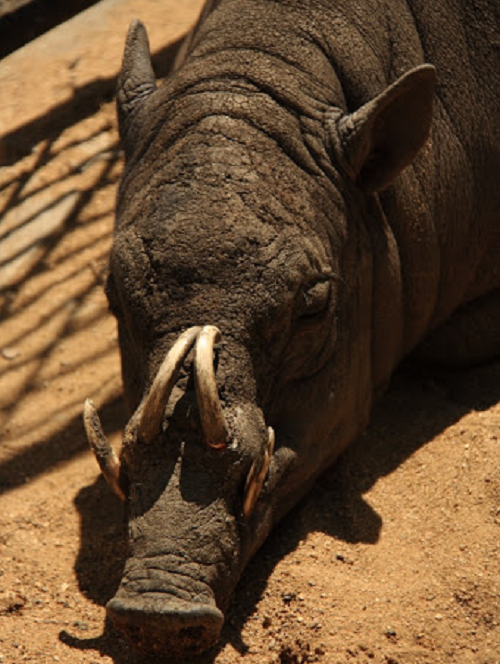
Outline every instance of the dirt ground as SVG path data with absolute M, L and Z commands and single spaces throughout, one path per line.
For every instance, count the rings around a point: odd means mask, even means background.
M 40 125 L 29 152 L 0 169 L 0 663 L 37 662 L 133 664 L 133 656 L 119 634 L 106 622 L 104 605 L 117 588 L 125 554 L 123 508 L 100 477 L 86 445 L 81 420 L 82 401 L 90 395 L 98 405 L 106 431 L 117 448 L 125 421 L 115 323 L 109 314 L 102 288 L 112 231 L 114 198 L 121 167 L 113 103 L 106 101 L 87 114 L 80 112 L 56 125 Z M 370 429 L 318 483 L 305 500 L 281 523 L 246 570 L 227 616 L 219 648 L 202 662 L 220 664 L 500 664 L 500 363 L 450 375 L 401 370 L 375 411 Z

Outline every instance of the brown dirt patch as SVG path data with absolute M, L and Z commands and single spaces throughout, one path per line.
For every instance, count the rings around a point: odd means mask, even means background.
M 81 421 L 82 400 L 90 394 L 99 406 L 106 432 L 117 447 L 124 422 L 116 333 L 102 290 L 112 230 L 114 197 L 121 166 L 113 105 L 105 104 L 96 112 L 48 136 L 42 129 L 32 153 L 0 171 L 0 408 L 0 661 L 4 664 L 61 662 L 130 664 L 133 659 L 122 639 L 105 621 L 104 604 L 116 590 L 124 558 L 123 509 L 104 483 L 86 447 Z M 305 501 L 281 524 L 248 567 L 227 617 L 220 651 L 207 660 L 222 664 L 295 664 L 315 662 L 334 664 L 500 664 L 500 577 L 498 572 L 500 521 L 500 367 L 500 363 L 451 376 L 420 376 L 402 371 L 375 412 L 371 428 L 317 484 Z

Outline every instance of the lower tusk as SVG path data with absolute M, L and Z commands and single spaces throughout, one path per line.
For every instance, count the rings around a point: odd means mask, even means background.
M 268 439 L 263 456 L 260 461 L 256 461 L 252 466 L 248 476 L 245 488 L 245 495 L 243 505 L 243 511 L 246 518 L 250 518 L 268 472 L 271 460 L 274 452 L 275 436 L 273 428 L 269 426 L 268 431 Z
M 195 365 L 195 384 L 200 417 L 205 443 L 216 449 L 223 449 L 228 444 L 228 432 L 218 393 L 213 366 L 213 352 L 214 344 L 220 340 L 221 336 L 220 331 L 215 326 L 204 326 L 196 342 Z
M 183 362 L 194 343 L 201 327 L 192 327 L 181 334 L 168 353 L 161 366 L 141 409 L 137 433 L 140 439 L 146 442 L 150 442 L 160 433 L 166 407 Z
M 101 470 L 105 478 L 118 497 L 125 501 L 125 495 L 122 489 L 120 481 L 120 462 L 109 442 L 105 436 L 102 427 L 96 408 L 91 400 L 87 399 L 84 405 L 84 426 L 89 444 L 95 456 Z

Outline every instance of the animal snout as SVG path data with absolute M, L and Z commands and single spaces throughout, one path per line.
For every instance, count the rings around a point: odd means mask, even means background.
M 217 642 L 224 620 L 222 612 L 214 605 L 179 599 L 174 597 L 166 599 L 155 594 L 153 595 L 146 594 L 136 597 L 116 597 L 107 604 L 107 611 L 114 624 L 130 638 L 138 650 L 150 654 L 155 653 L 184 658 L 197 655 L 211 647 Z

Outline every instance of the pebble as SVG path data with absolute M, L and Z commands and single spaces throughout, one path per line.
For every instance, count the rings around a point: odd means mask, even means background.
M 393 640 L 397 638 L 397 634 L 396 630 L 390 627 L 389 627 L 384 631 L 384 635 L 390 640 Z
M 5 347 L 0 350 L 0 353 L 4 359 L 11 361 L 15 359 L 21 354 L 20 350 L 14 347 Z
M 262 624 L 265 629 L 267 629 L 272 625 L 272 621 L 271 617 L 267 616 L 265 616 L 263 620 Z
M 373 659 L 375 655 L 373 651 L 365 644 L 359 644 L 358 646 L 359 650 L 366 654 L 367 658 Z
M 75 621 L 74 623 L 74 627 L 75 627 L 82 631 L 87 631 L 89 628 L 87 623 L 80 621 Z

